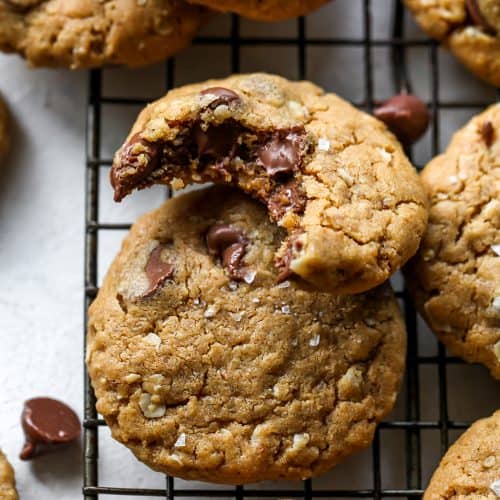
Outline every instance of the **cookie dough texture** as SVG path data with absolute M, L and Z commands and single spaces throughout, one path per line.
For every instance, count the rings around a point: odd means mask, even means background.
M 292 82 L 280 77 L 266 74 L 248 74 L 187 86 L 171 91 L 163 98 L 149 105 L 139 116 L 126 142 L 115 156 L 112 175 L 116 199 L 121 199 L 134 188 L 143 188 L 156 183 L 179 185 L 206 181 L 236 185 L 266 203 L 276 222 L 289 232 L 277 254 L 277 260 L 288 261 L 291 271 L 321 290 L 345 294 L 363 292 L 384 282 L 416 252 L 427 221 L 426 199 L 418 175 L 406 157 L 399 143 L 382 122 L 356 109 L 336 95 L 327 93 L 310 82 Z M 210 146 L 210 128 L 225 132 L 214 143 L 223 141 L 237 127 L 245 129 L 251 145 L 211 162 L 199 157 L 185 160 L 190 153 L 175 151 L 196 127 L 207 130 L 209 147 L 198 141 L 198 147 L 217 149 L 217 144 Z M 290 171 L 269 173 L 271 162 L 261 153 L 274 149 L 278 161 L 278 143 L 284 150 L 283 157 L 295 155 L 294 164 L 287 163 Z M 220 93 L 221 87 L 232 100 L 211 93 Z M 300 153 L 290 137 L 302 144 Z M 264 169 L 261 158 L 269 163 Z M 257 153 L 250 148 L 262 148 Z
M 186 46 L 196 34 L 207 13 L 201 8 L 178 0 L 0 0 L 0 51 L 19 53 L 33 66 L 58 66 L 76 68 L 98 67 L 104 65 L 140 66 L 163 60 Z
M 237 13 L 243 16 L 257 20 L 266 21 L 273 21 L 282 20 L 307 14 L 325 4 L 331 0 L 188 0 L 220 11 Z
M 14 473 L 13 468 L 7 460 L 6 456 L 0 451 L 0 500 L 18 500 L 18 496 L 16 491 Z
M 275 283 L 272 255 L 280 240 L 282 230 L 270 223 L 261 205 L 238 192 L 219 186 L 173 198 L 159 209 L 142 217 L 132 228 L 89 311 L 88 367 L 97 398 L 97 409 L 105 418 L 115 439 L 127 445 L 139 459 L 156 470 L 185 478 L 236 484 L 279 478 L 298 479 L 318 475 L 355 451 L 370 445 L 377 422 L 392 409 L 404 368 L 405 346 L 404 326 L 391 290 L 383 287 L 359 296 L 337 297 L 300 288 L 293 282 Z M 244 263 L 249 273 L 245 281 L 233 282 L 219 261 L 208 253 L 204 237 L 211 226 L 223 223 L 236 227 L 246 235 L 248 242 Z M 148 287 L 145 269 L 152 253 L 160 244 L 164 246 L 160 259 L 174 267 L 173 275 L 153 295 L 143 296 Z
M 500 492 L 500 410 L 490 417 L 475 422 L 449 449 L 434 474 L 424 495 L 424 500 L 467 500 L 497 500 Z
M 408 286 L 412 289 L 418 308 L 440 340 L 455 354 L 470 362 L 480 362 L 487 366 L 495 378 L 500 378 L 500 105 L 496 104 L 474 118 L 454 136 L 446 152 L 430 162 L 422 172 L 422 177 L 430 202 L 429 224 L 419 252 L 407 267 Z
M 439 40 L 452 51 L 459 60 L 470 70 L 481 78 L 495 86 L 500 86 L 500 5 L 498 0 L 470 0 L 470 4 L 474 4 L 483 19 L 483 25 L 479 24 L 473 20 L 467 10 L 466 0 L 404 0 L 406 5 L 415 15 L 418 22 L 429 35 Z
M 8 152 L 10 144 L 10 125 L 9 114 L 5 103 L 0 93 L 0 164 Z

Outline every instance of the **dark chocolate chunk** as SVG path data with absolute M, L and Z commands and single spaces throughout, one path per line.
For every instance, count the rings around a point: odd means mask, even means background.
M 302 248 L 302 242 L 297 239 L 299 232 L 300 231 L 296 231 L 293 235 L 290 236 L 287 247 L 285 251 L 282 256 L 276 259 L 275 264 L 279 271 L 277 282 L 280 283 L 295 275 L 293 271 L 290 269 L 290 265 L 293 258 L 293 249 L 299 252 Z
M 137 186 L 153 171 L 159 166 L 162 147 L 160 143 L 152 143 L 140 137 L 140 134 L 135 134 L 122 149 L 120 153 L 117 162 L 113 164 L 110 175 L 111 184 L 114 189 L 114 201 L 120 201 L 133 189 Z M 129 169 L 135 169 L 132 174 Z
M 297 170 L 300 162 L 300 147 L 297 140 L 297 136 L 290 133 L 287 137 L 281 138 L 278 136 L 275 137 L 261 149 L 258 156 L 263 165 L 270 176 L 275 176 L 281 174 L 291 174 Z
M 210 228 L 206 235 L 206 242 L 208 250 L 211 255 L 221 257 L 223 266 L 227 269 L 231 278 L 240 280 L 243 279 L 242 263 L 246 252 L 247 240 L 243 232 L 239 229 L 233 226 L 226 224 L 216 224 Z
M 174 273 L 174 267 L 172 264 L 164 262 L 161 258 L 162 251 L 167 246 L 160 244 L 152 251 L 146 264 L 145 271 L 149 281 L 149 286 L 142 296 L 144 298 L 151 296 L 164 285 L 165 281 L 172 278 Z
M 497 30 L 491 25 L 489 23 L 481 10 L 480 6 L 476 0 L 466 0 L 466 6 L 470 17 L 475 25 L 481 28 L 486 32 L 490 34 L 495 35 Z
M 488 120 L 484 122 L 483 123 L 480 130 L 481 135 L 485 143 L 488 148 L 492 145 L 494 137 L 494 129 L 492 123 Z
M 302 214 L 304 211 L 306 203 L 305 195 L 304 194 L 295 180 L 291 180 L 285 184 L 279 186 L 271 195 L 267 201 L 267 205 L 271 220 L 276 221 L 280 220 L 288 211 L 298 214 Z
M 230 123 L 226 123 L 218 126 L 210 126 L 204 131 L 198 123 L 193 128 L 193 133 L 198 152 L 198 156 L 204 156 L 218 157 L 228 155 L 235 146 L 238 133 L 238 129 Z
M 228 104 L 235 101 L 240 100 L 240 98 L 238 94 L 231 90 L 223 87 L 211 87 L 200 92 L 201 95 L 213 95 L 218 98 L 212 101 L 208 107 L 211 109 L 215 109 L 217 107 L 222 104 Z
M 409 146 L 418 140 L 426 131 L 430 121 L 429 113 L 426 105 L 415 95 L 403 93 L 395 96 L 386 101 L 374 110 L 374 115 L 379 119 L 385 123 L 404 145 Z
M 53 450 L 58 446 L 72 442 L 79 438 L 81 431 L 81 427 L 79 419 L 75 412 L 62 402 L 49 398 L 42 397 L 31 399 L 25 402 L 21 420 L 23 429 L 25 436 L 25 443 L 20 455 L 21 460 L 29 460 L 37 456 Z

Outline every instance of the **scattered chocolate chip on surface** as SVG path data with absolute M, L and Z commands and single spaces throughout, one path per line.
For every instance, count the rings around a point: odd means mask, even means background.
M 492 145 L 494 137 L 494 129 L 491 121 L 487 120 L 481 125 L 480 133 L 487 147 L 489 147 Z
M 404 145 L 408 146 L 414 143 L 424 134 L 428 127 L 430 119 L 429 112 L 426 105 L 416 95 L 402 93 L 394 96 L 383 103 L 374 110 L 374 114 L 379 120 L 383 121 Z
M 174 266 L 170 263 L 164 262 L 161 257 L 163 251 L 166 245 L 160 244 L 152 251 L 145 267 L 145 271 L 149 281 L 149 286 L 142 296 L 143 299 L 151 296 L 164 285 L 165 281 L 172 278 L 174 273 Z
M 81 431 L 81 426 L 79 418 L 74 411 L 65 404 L 57 400 L 44 397 L 29 399 L 25 403 L 21 418 L 22 426 L 25 436 L 25 443 L 19 457 L 23 460 L 29 460 L 37 456 L 53 450 L 58 446 L 75 441 L 79 438 Z

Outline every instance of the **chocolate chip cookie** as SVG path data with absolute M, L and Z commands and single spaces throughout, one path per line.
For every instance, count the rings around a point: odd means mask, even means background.
M 354 108 L 334 94 L 328 94 L 310 82 L 290 82 L 280 77 L 263 74 L 250 74 L 178 88 L 147 107 L 140 115 L 127 140 L 115 156 L 111 176 L 117 202 L 135 189 L 158 183 L 169 184 L 176 188 L 192 183 L 212 182 L 237 186 L 267 206 L 270 218 L 288 233 L 276 255 L 276 279 L 282 280 L 292 275 L 298 276 L 322 290 L 337 293 L 356 293 L 365 291 L 382 283 L 416 252 L 427 221 L 426 199 L 419 179 L 397 140 L 380 121 Z
M 9 149 L 10 143 L 10 127 L 9 114 L 5 103 L 0 93 L 0 164 L 7 153 Z
M 104 65 L 140 66 L 162 60 L 184 48 L 196 34 L 206 14 L 203 8 L 188 4 L 180 0 L 0 0 L 0 51 L 20 53 L 33 66 L 58 66 L 76 68 L 98 67 Z
M 495 378 L 500 378 L 500 103 L 474 118 L 454 137 L 445 153 L 431 161 L 422 172 L 422 179 L 430 200 L 429 225 L 418 254 L 407 267 L 408 284 L 414 296 L 419 310 L 442 342 L 455 354 L 470 362 L 480 362 L 488 367 Z
M 190 2 L 200 4 L 220 11 L 237 13 L 243 16 L 257 20 L 266 21 L 276 21 L 304 15 L 316 9 L 331 0 L 189 0 Z
M 365 294 L 337 297 L 299 287 L 294 281 L 275 282 L 273 256 L 285 231 L 270 222 L 262 205 L 234 189 L 218 186 L 175 197 L 157 210 L 142 217 L 132 228 L 89 311 L 88 350 L 87 364 L 97 398 L 97 408 L 110 427 L 114 438 L 128 446 L 138 458 L 154 469 L 185 478 L 234 484 L 281 478 L 300 479 L 319 474 L 357 450 L 370 445 L 377 422 L 391 410 L 402 377 L 405 352 L 405 330 L 390 287 L 380 287 Z
M 442 41 L 455 55 L 462 63 L 478 76 L 495 86 L 500 87 L 500 4 L 498 0 L 404 0 L 406 5 L 412 10 L 421 26 L 429 35 Z
M 449 449 L 434 474 L 424 495 L 424 500 L 466 499 L 487 500 L 495 500 L 500 497 L 500 410 L 489 417 L 475 422 Z
M 14 472 L 11 465 L 7 460 L 6 456 L 0 451 L 0 498 L 3 500 L 18 500 L 18 496 L 16 490 L 15 483 Z

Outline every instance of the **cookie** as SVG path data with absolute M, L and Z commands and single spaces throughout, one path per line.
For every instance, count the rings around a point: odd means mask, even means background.
M 112 65 L 141 66 L 162 60 L 174 54 L 187 45 L 196 34 L 207 12 L 200 7 L 188 4 L 181 0 L 74 0 L 0 0 L 0 51 L 20 53 L 32 66 L 58 66 L 74 68 L 85 68 Z
M 439 339 L 456 355 L 470 362 L 480 362 L 487 366 L 495 378 L 500 378 L 500 104 L 496 104 L 474 118 L 454 136 L 446 152 L 429 163 L 422 173 L 422 179 L 430 201 L 429 225 L 418 254 L 407 266 L 408 285 L 416 301 L 417 307 Z
M 128 446 L 140 460 L 156 470 L 189 479 L 236 484 L 279 478 L 300 479 L 320 474 L 355 451 L 370 445 L 377 422 L 392 409 L 402 376 L 405 353 L 405 330 L 392 290 L 383 287 L 358 296 L 335 296 L 305 289 L 290 281 L 275 283 L 273 255 L 285 232 L 270 222 L 262 205 L 238 191 L 219 186 L 175 197 L 159 209 L 142 217 L 132 228 L 89 311 L 87 364 L 97 398 L 97 408 L 111 429 L 113 437 Z
M 14 474 L 13 468 L 7 460 L 6 456 L 0 451 L 0 498 L 3 500 L 18 500 L 18 496 L 16 490 Z
M 498 0 L 404 0 L 405 4 L 415 15 L 418 22 L 429 35 L 439 40 L 452 51 L 459 60 L 471 71 L 484 80 L 495 86 L 500 86 L 500 5 Z
M 203 5 L 219 11 L 236 13 L 249 18 L 262 21 L 277 21 L 304 15 L 316 9 L 330 1 L 331 0 L 189 0 L 190 2 Z
M 500 495 L 500 410 L 489 417 L 475 422 L 449 449 L 434 474 L 424 495 L 424 500 L 466 499 L 485 500 L 496 500 Z
M 8 111 L 5 102 L 0 94 L 0 162 L 4 159 L 8 152 L 10 144 L 10 124 Z
M 271 219 L 288 232 L 276 255 L 276 279 L 281 280 L 292 274 L 301 278 L 323 291 L 345 294 L 363 292 L 382 283 L 416 252 L 426 224 L 427 214 L 425 196 L 419 178 L 396 139 L 380 121 L 356 109 L 335 95 L 327 93 L 309 82 L 290 82 L 280 77 L 263 74 L 250 74 L 178 88 L 149 106 L 141 113 L 125 143 L 115 156 L 111 176 L 117 202 L 135 189 L 158 183 L 170 184 L 175 188 L 192 183 L 212 182 L 236 185 L 266 205 Z

